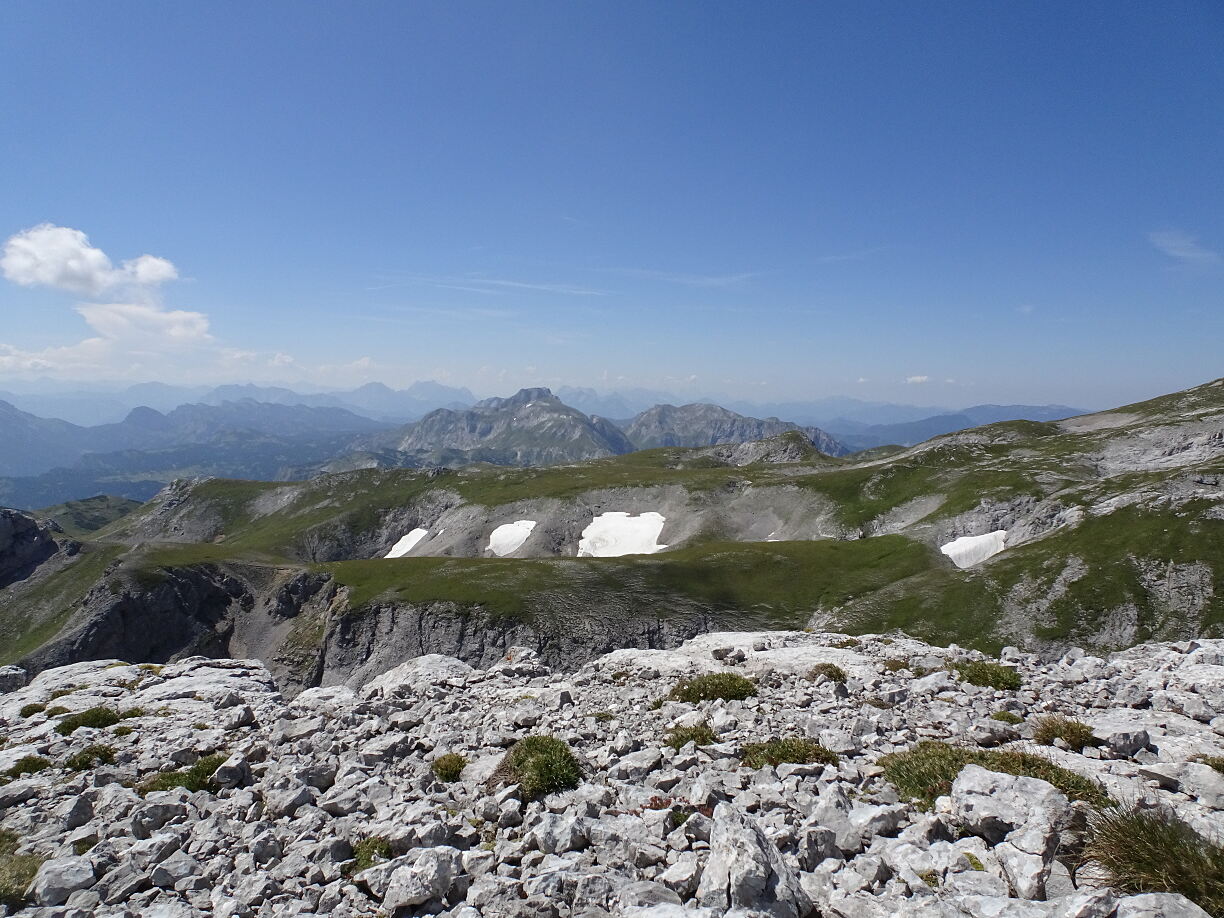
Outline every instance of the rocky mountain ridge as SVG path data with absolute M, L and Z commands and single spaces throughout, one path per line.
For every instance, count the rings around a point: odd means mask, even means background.
M 690 404 L 682 406 L 659 405 L 640 413 L 624 426 L 625 435 L 639 449 L 666 447 L 703 447 L 759 441 L 791 432 L 799 433 L 821 452 L 834 456 L 847 454 L 847 448 L 832 436 L 817 427 L 805 427 L 773 417 L 765 419 L 748 418 L 714 404 Z
M 375 676 L 308 690 L 287 701 L 262 663 L 194 657 L 159 667 L 103 659 L 46 671 L 26 685 L 21 670 L 0 670 L 0 723 L 9 743 L 0 753 L 0 872 L 6 905 L 29 918 L 252 916 L 446 916 L 450 918 L 887 918 L 1203 918 L 1224 905 L 1220 876 L 1198 876 L 1169 848 L 1160 879 L 1133 880 L 1108 848 L 1110 817 L 1143 830 L 1177 824 L 1182 839 L 1221 837 L 1224 825 L 1224 746 L 1224 641 L 1147 645 L 1101 659 L 1078 651 L 1046 658 L 1008 649 L 999 660 L 901 638 L 794 632 L 708 634 L 673 651 L 616 651 L 568 674 L 554 673 L 528 650 L 513 649 L 484 671 L 447 657 L 425 656 Z

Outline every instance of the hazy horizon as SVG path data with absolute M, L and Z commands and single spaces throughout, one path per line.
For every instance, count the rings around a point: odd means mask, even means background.
M 422 3 L 185 5 L 13 2 L 0 41 L 4 105 L 15 142 L 0 148 L 0 167 L 10 180 L 0 213 L 0 381 L 244 383 L 333 388 L 434 379 L 487 397 L 529 386 L 652 389 L 694 398 L 776 403 L 836 397 L 952 408 L 985 403 L 1112 407 L 1218 378 L 1224 326 L 1224 191 L 1220 184 L 1224 8 L 1208 3 L 1122 8 L 1110 3 L 893 6 Z

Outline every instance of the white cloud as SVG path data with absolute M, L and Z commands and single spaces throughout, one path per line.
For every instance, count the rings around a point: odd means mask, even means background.
M 698 288 L 718 288 L 736 285 L 757 276 L 755 272 L 746 272 L 718 275 L 712 275 L 662 271 L 658 270 L 624 268 L 626 269 L 609 269 L 616 273 L 627 276 L 660 281 Z
M 81 304 L 75 308 L 90 327 L 104 338 L 114 341 L 154 341 L 171 345 L 207 341 L 211 340 L 208 318 L 203 313 L 178 310 L 166 310 L 156 306 L 136 303 L 116 303 L 112 304 Z
M 929 381 L 930 377 L 926 375 L 914 375 L 906 378 L 906 384 L 923 384 Z
M 1167 229 L 1148 233 L 1148 239 L 1155 248 L 1167 256 L 1185 265 L 1202 265 L 1215 264 L 1221 261 L 1220 254 L 1201 245 L 1194 236 L 1178 229 Z
M 22 286 L 44 286 L 93 297 L 122 288 L 152 288 L 178 277 L 176 267 L 166 259 L 150 255 L 142 255 L 125 262 L 117 269 L 106 253 L 90 244 L 87 235 L 79 230 L 47 223 L 19 232 L 7 240 L 0 261 L 0 270 L 7 279 Z

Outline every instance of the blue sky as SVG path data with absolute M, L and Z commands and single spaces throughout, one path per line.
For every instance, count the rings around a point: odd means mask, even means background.
M 348 384 L 435 378 L 491 395 L 526 385 L 643 386 L 765 400 L 842 395 L 954 406 L 989 401 L 1058 402 L 1097 407 L 1157 394 L 1224 374 L 1224 7 L 1216 2 L 832 3 L 45 3 L 10 0 L 0 12 L 0 239 L 7 239 L 0 290 L 0 383 L 7 377 Z

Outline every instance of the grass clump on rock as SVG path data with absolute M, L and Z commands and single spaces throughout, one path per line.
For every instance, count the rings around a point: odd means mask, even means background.
M 1033 740 L 1040 745 L 1054 745 L 1056 739 L 1060 739 L 1071 749 L 1080 753 L 1084 747 L 1097 745 L 1101 742 L 1095 737 L 1090 726 L 1080 721 L 1054 715 L 1043 717 L 1036 721 Z
M 1221 774 L 1224 774 L 1224 757 L 1216 756 L 1204 756 L 1197 757 L 1197 761 L 1210 767 Z
M 391 855 L 391 845 L 387 838 L 380 836 L 373 836 L 356 843 L 353 847 L 354 862 L 352 868 L 352 873 L 358 873 L 368 869 L 378 863 L 389 859 Z
M 838 765 L 840 760 L 836 754 L 814 740 L 801 737 L 773 739 L 763 743 L 746 744 L 743 748 L 742 757 L 743 764 L 755 770 L 767 765 L 775 767 L 784 763 Z
M 1023 723 L 1023 718 L 1011 711 L 1002 710 L 992 713 L 990 719 L 1014 726 Z
M 4 774 L 11 779 L 17 779 L 23 774 L 34 774 L 52 767 L 52 762 L 44 757 L 35 755 L 27 755 L 17 760 Z
M 1204 838 L 1168 810 L 1115 807 L 1099 811 L 1090 817 L 1086 841 L 1082 854 L 1083 860 L 1099 866 L 1105 873 L 1108 885 L 1126 894 L 1159 893 L 1179 893 L 1212 915 L 1224 915 L 1224 847 Z
M 38 703 L 30 703 L 23 706 L 19 711 L 20 717 L 25 718 L 31 717 L 35 714 L 44 712 L 47 705 Z
M 672 700 L 691 703 L 714 700 L 742 700 L 757 695 L 757 687 L 753 680 L 734 673 L 714 673 L 682 680 L 674 686 L 668 697 Z
M 698 746 L 710 745 L 718 742 L 717 737 L 708 723 L 704 722 L 690 727 L 677 726 L 671 729 L 668 734 L 666 740 L 667 745 L 678 751 L 691 741 Z
M 1014 668 L 1000 664 L 983 661 L 960 661 L 953 664 L 954 669 L 962 681 L 981 687 L 988 687 L 1000 690 L 1020 690 L 1022 683 L 1020 675 Z
M 432 768 L 434 775 L 440 780 L 447 783 L 452 783 L 458 780 L 468 761 L 464 756 L 456 753 L 446 753 L 433 761 Z
M 821 677 L 825 677 L 834 682 L 843 683 L 847 680 L 847 675 L 841 667 L 833 663 L 827 662 L 815 664 L 808 673 L 808 678 L 813 681 Z
M 44 858 L 34 854 L 21 855 L 16 853 L 21 839 L 11 830 L 0 830 L 0 905 L 14 911 L 23 908 L 26 904 L 25 892 L 43 862 Z
M 492 781 L 518 784 L 524 798 L 534 799 L 553 793 L 577 787 L 581 779 L 581 766 L 566 743 L 555 737 L 544 735 L 534 735 L 518 740 L 508 751 L 494 773 Z
M 102 729 L 116 725 L 121 719 L 120 715 L 115 711 L 109 708 L 98 706 L 63 718 L 55 727 L 57 733 L 63 736 L 68 736 L 81 727 L 86 727 Z
M 220 753 L 204 757 L 188 768 L 161 772 L 143 782 L 139 789 L 142 794 L 170 790 L 181 787 L 191 792 L 195 792 L 212 788 L 212 776 L 226 759 L 226 755 Z
M 898 790 L 902 796 L 913 801 L 923 808 L 930 808 L 937 797 L 950 793 L 953 781 L 966 765 L 975 764 L 992 771 L 1041 779 L 1051 784 L 1072 800 L 1079 800 L 1100 806 L 1110 804 L 1109 798 L 1095 782 L 1059 766 L 1040 755 L 1008 750 L 987 750 L 953 745 L 938 741 L 922 741 L 901 752 L 890 753 L 880 758 L 878 763 L 884 770 L 884 775 Z
M 114 763 L 115 757 L 115 750 L 112 746 L 101 744 L 95 744 L 86 747 L 68 758 L 65 762 L 65 766 L 72 771 L 84 771 L 92 769 L 100 765 L 109 765 Z

